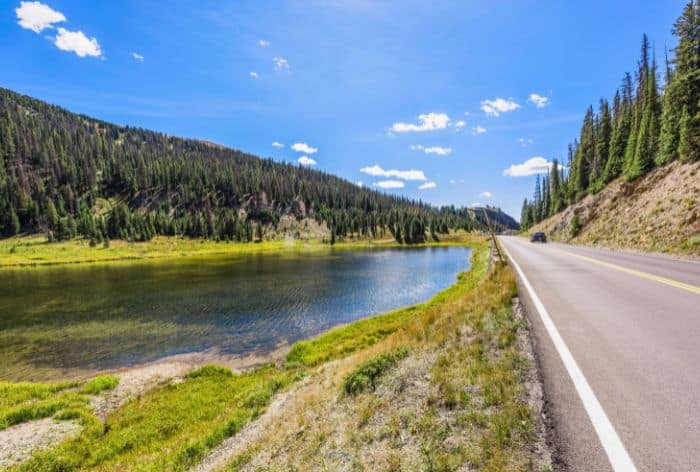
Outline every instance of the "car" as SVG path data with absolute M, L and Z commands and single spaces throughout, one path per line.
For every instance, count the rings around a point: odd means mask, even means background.
M 541 232 L 536 232 L 531 235 L 531 237 L 530 241 L 534 243 L 535 242 L 539 242 L 546 243 L 547 239 L 545 233 Z

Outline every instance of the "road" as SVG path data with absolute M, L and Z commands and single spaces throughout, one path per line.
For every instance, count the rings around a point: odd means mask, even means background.
M 640 255 L 551 243 L 535 244 L 519 237 L 501 237 L 500 241 L 519 277 L 519 288 L 533 328 L 533 339 L 543 377 L 549 419 L 553 422 L 559 469 L 575 471 L 700 471 L 700 263 L 647 255 Z

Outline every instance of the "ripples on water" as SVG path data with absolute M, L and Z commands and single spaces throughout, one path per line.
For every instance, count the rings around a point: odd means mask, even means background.
M 0 379 L 55 377 L 88 370 L 111 368 L 154 360 L 167 355 L 216 348 L 227 355 L 269 351 L 281 343 L 290 343 L 313 336 L 334 326 L 403 306 L 418 303 L 454 283 L 456 275 L 469 267 L 469 248 L 450 248 L 394 249 L 332 252 L 328 254 L 223 256 L 140 264 L 73 267 L 0 272 L 0 358 L 13 360 L 0 365 Z

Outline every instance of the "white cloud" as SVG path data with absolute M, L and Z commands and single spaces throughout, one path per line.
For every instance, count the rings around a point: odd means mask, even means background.
M 516 102 L 511 100 L 507 100 L 502 98 L 497 98 L 493 100 L 486 99 L 481 102 L 481 110 L 485 112 L 488 116 L 498 117 L 500 114 L 518 109 L 521 106 Z
M 449 183 L 454 185 L 455 184 L 460 184 L 465 182 L 464 179 L 460 179 L 458 180 L 454 179 L 450 179 L 449 182 Z
M 427 182 L 426 182 L 418 187 L 418 189 L 423 190 L 432 189 L 438 186 L 437 185 L 435 182 L 431 181 Z
M 21 1 L 19 7 L 15 9 L 19 25 L 38 33 L 46 29 L 54 29 L 54 24 L 67 21 L 65 16 L 61 13 L 52 9 L 48 6 L 37 1 Z M 69 52 L 74 52 L 80 57 L 92 56 L 95 57 L 102 57 L 102 52 L 100 46 L 96 38 L 89 38 L 81 31 L 70 31 L 63 28 L 59 27 L 54 38 L 50 38 L 58 49 Z M 138 60 L 143 61 L 143 56 L 133 52 L 131 56 Z
M 73 52 L 80 57 L 92 56 L 95 57 L 100 57 L 102 54 L 99 43 L 97 42 L 96 38 L 89 38 L 81 31 L 69 31 L 63 28 L 58 28 L 58 32 L 54 41 L 55 46 L 64 51 Z
M 543 157 L 537 156 L 529 159 L 521 164 L 515 164 L 504 170 L 504 175 L 514 177 L 529 176 L 531 175 L 548 173 L 553 163 L 548 161 Z
M 136 52 L 132 52 L 132 57 L 136 60 L 142 62 L 144 61 L 144 56 Z
M 542 108 L 546 107 L 549 103 L 549 98 L 545 96 L 540 95 L 536 93 L 532 93 L 529 95 L 529 99 L 528 101 L 534 104 L 538 108 Z
M 357 181 L 356 180 L 355 185 L 361 188 L 365 185 L 364 184 L 363 181 Z
M 470 208 L 480 207 L 484 207 L 482 206 L 484 205 L 479 202 L 474 202 L 469 205 Z
M 426 181 L 427 178 L 422 170 L 386 170 L 377 165 L 373 165 L 375 166 L 361 168 L 359 172 L 365 173 L 369 175 L 378 177 L 397 178 L 405 180 L 413 180 Z
M 472 128 L 472 134 L 476 135 L 483 134 L 487 132 L 487 129 L 479 125 L 476 126 Z
M 37 1 L 21 1 L 19 7 L 15 9 L 19 25 L 36 33 L 38 33 L 47 28 L 53 28 L 54 23 L 66 22 L 65 16 L 61 13 L 52 9 L 48 6 Z
M 448 155 L 452 152 L 452 148 L 442 147 L 439 146 L 425 147 L 422 145 L 412 145 L 410 149 L 417 151 L 422 151 L 426 154 L 434 154 L 443 156 Z
M 534 140 L 530 138 L 519 138 L 518 142 L 520 143 L 521 147 L 526 147 L 534 143 Z
M 395 189 L 402 188 L 405 186 L 404 182 L 395 180 L 384 180 L 386 181 L 381 181 L 373 183 L 372 185 L 383 189 Z
M 462 120 L 460 120 L 455 123 L 455 127 L 458 131 L 462 129 L 466 126 L 466 122 Z
M 432 112 L 425 114 L 420 114 L 418 117 L 420 124 L 406 123 L 398 122 L 392 125 L 391 130 L 392 131 L 400 133 L 409 132 L 421 132 L 438 130 L 447 128 L 450 120 L 449 116 L 443 113 L 437 113 Z
M 296 143 L 291 146 L 291 147 L 294 151 L 307 154 L 314 154 L 318 152 L 318 148 L 316 148 L 312 147 L 305 143 Z
M 480 199 L 481 198 L 492 198 L 493 196 L 493 194 L 492 193 L 488 191 L 485 191 L 479 194 Z
M 259 77 L 258 73 L 254 71 L 249 72 L 249 74 L 250 78 L 258 79 Z
M 258 46 L 265 48 L 269 46 L 270 46 L 270 42 L 264 39 L 259 39 L 257 42 Z
M 284 71 L 288 71 L 290 70 L 290 66 L 288 62 L 284 57 L 277 56 L 272 59 L 274 63 L 274 70 L 278 72 Z
M 307 156 L 302 156 L 297 159 L 298 163 L 305 166 L 312 166 L 317 164 L 317 163 L 314 159 L 310 158 Z
M 424 149 L 425 154 L 434 154 L 442 156 L 451 154 L 452 152 L 452 148 L 443 147 L 437 146 L 432 146 L 434 147 L 429 147 Z
M 281 142 L 274 141 L 272 144 L 272 146 L 279 149 L 284 148 L 284 144 L 280 143 Z

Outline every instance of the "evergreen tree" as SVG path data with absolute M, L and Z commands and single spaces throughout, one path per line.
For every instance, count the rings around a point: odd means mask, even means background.
M 596 135 L 596 145 L 594 161 L 591 168 L 590 185 L 590 189 L 593 193 L 599 191 L 605 183 L 604 178 L 605 170 L 609 157 L 609 153 L 612 135 L 612 117 L 610 111 L 609 103 L 605 100 L 601 99 L 600 105 L 598 129 Z
M 658 149 L 659 131 L 660 111 L 656 78 L 656 67 L 654 63 L 644 75 L 644 88 L 642 97 L 643 105 L 641 119 L 635 144 L 635 149 L 633 157 L 626 171 L 625 177 L 629 180 L 635 179 L 647 173 L 654 166 L 654 158 Z
M 580 200 L 585 194 L 589 186 L 591 168 L 595 157 L 596 143 L 595 117 L 592 106 L 587 110 L 581 130 L 579 143 L 573 160 L 569 182 L 570 201 L 575 202 Z
M 561 192 L 560 175 L 558 160 L 554 159 L 553 160 L 550 172 L 549 185 L 550 189 L 549 191 L 550 199 L 549 210 L 547 216 L 551 216 L 559 212 L 562 208 L 563 204 Z
M 609 153 L 609 157 L 603 172 L 603 179 L 606 184 L 621 175 L 624 167 L 625 153 L 632 126 L 633 112 L 632 81 L 630 74 L 627 73 L 623 81 L 622 98 L 619 112 L 616 113 L 614 125 L 610 143 Z
M 673 32 L 678 38 L 679 42 L 675 50 L 675 69 L 667 86 L 664 96 L 664 105 L 659 153 L 656 157 L 656 164 L 661 165 L 678 158 L 683 161 L 691 161 L 700 159 L 700 3 L 691 0 L 685 7 L 681 16 L 674 25 Z
M 645 33 L 642 40 L 641 54 L 636 75 L 636 82 L 637 86 L 632 105 L 632 116 L 629 139 L 626 146 L 623 167 L 623 173 L 628 179 L 633 174 L 632 170 L 637 154 L 638 147 L 637 142 L 640 135 L 640 130 L 643 117 L 644 105 L 644 91 L 646 87 L 646 79 L 649 68 L 649 43 L 648 38 Z
M 527 198 L 524 198 L 523 205 L 521 211 L 520 225 L 522 230 L 526 230 L 530 228 L 532 224 L 530 216 L 530 205 Z

